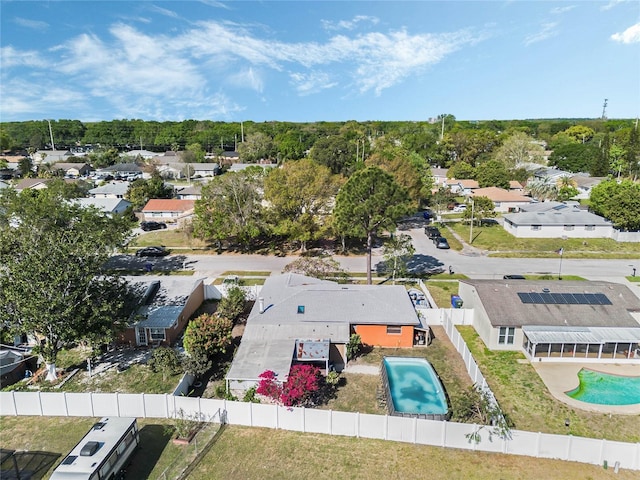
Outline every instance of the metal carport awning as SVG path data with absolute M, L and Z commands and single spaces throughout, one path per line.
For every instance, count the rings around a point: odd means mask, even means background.
M 640 328 L 624 327 L 620 328 L 614 327 L 556 327 L 534 326 L 523 326 L 522 330 L 527 339 L 534 344 L 594 344 L 617 343 L 640 343 Z

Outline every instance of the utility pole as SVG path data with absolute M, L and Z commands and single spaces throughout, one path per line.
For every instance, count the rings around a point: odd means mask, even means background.
M 244 134 L 243 127 L 243 123 L 241 120 L 240 124 L 241 122 L 241 142 L 244 143 Z
M 442 114 L 442 119 L 441 134 L 440 139 L 442 142 L 444 133 L 444 128 L 445 114 Z
M 601 118 L 602 120 L 606 120 L 607 119 L 606 114 L 606 110 L 608 99 L 605 98 L 604 101 L 602 113 L 602 117 Z
M 474 213 L 474 209 L 475 203 L 473 197 L 471 200 L 471 204 L 472 204 L 470 229 L 469 244 L 473 243 L 472 242 L 473 236 L 473 231 Z
M 53 137 L 51 124 L 49 120 L 47 120 L 49 128 L 50 136 L 52 147 L 52 151 L 55 151 L 54 137 Z

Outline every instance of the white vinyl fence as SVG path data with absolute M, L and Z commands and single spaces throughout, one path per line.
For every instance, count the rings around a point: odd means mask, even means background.
M 513 430 L 511 439 L 489 438 L 488 432 L 476 425 L 421 419 L 281 406 L 157 394 L 36 392 L 0 392 L 0 415 L 89 417 L 120 416 L 143 418 L 173 418 L 182 410 L 183 414 L 199 418 L 204 421 L 305 432 L 388 440 L 435 446 L 565 460 L 600 465 L 606 462 L 613 468 L 640 470 L 640 444 Z M 481 441 L 477 443 L 468 441 L 468 436 L 479 430 Z

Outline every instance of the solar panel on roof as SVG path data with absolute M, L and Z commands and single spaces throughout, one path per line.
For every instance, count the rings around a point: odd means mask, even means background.
M 529 293 L 523 292 L 519 292 L 521 293 L 517 293 L 522 302 L 522 303 L 529 304 L 533 303 L 532 299 L 530 297 Z
M 587 305 L 613 305 L 605 294 L 599 293 L 595 294 L 571 293 L 558 293 L 518 292 L 517 294 L 523 304 L 542 304 Z
M 598 299 L 600 305 L 612 305 L 612 303 L 605 294 L 599 293 L 593 295 Z
M 574 293 L 573 295 L 575 299 L 576 299 L 578 304 L 588 304 L 588 302 L 584 294 L 578 293 Z
M 563 294 L 562 294 L 565 299 L 567 304 L 578 304 L 578 300 L 575 298 L 573 294 L 569 293 L 565 293 Z
M 535 292 L 532 292 L 529 294 L 533 302 L 534 303 L 538 304 L 542 304 L 544 303 L 540 294 Z

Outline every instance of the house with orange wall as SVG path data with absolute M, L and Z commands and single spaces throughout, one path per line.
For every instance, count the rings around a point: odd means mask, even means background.
M 347 364 L 346 347 L 352 334 L 356 333 L 360 335 L 362 343 L 370 346 L 412 348 L 417 330 L 426 331 L 428 327 L 423 326 L 406 289 L 399 285 L 361 285 L 343 284 L 292 273 L 267 278 L 247 321 L 242 339 L 226 377 L 228 387 L 233 390 L 245 390 L 257 384 L 261 373 L 267 370 L 273 371 L 280 380 L 285 381 L 293 363 L 312 362 L 323 368 L 341 371 Z M 313 351 L 303 356 L 299 355 L 306 345 L 313 345 Z

